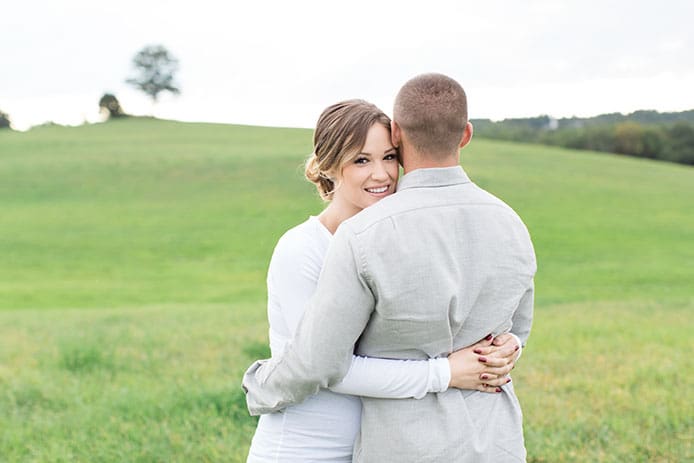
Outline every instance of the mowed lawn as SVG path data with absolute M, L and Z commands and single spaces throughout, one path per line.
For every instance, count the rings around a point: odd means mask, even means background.
M 42 127 L 23 134 L 0 130 L 0 462 L 244 461 L 256 421 L 247 414 L 239 378 L 252 360 L 266 355 L 265 272 L 274 244 L 283 231 L 322 209 L 314 188 L 302 179 L 302 162 L 311 149 L 311 130 L 182 123 L 145 119 L 131 119 L 74 128 Z M 694 168 L 593 153 L 475 139 L 462 153 L 462 163 L 474 181 L 504 199 L 521 214 L 531 231 L 539 261 L 535 322 L 529 344 L 513 375 L 524 413 L 529 462 L 675 462 L 692 460 L 694 401 Z

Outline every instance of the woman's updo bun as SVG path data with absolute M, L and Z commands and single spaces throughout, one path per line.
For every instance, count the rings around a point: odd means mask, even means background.
M 315 184 L 319 194 L 324 201 L 331 201 L 335 186 L 334 182 L 321 172 L 317 156 L 313 152 L 306 161 L 305 170 L 305 175 L 306 179 Z

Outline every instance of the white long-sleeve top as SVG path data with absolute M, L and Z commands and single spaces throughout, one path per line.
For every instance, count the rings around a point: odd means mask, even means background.
M 319 461 L 351 462 L 353 445 L 360 426 L 361 402 L 358 396 L 389 398 L 421 398 L 429 392 L 440 392 L 446 390 L 450 379 L 448 360 L 444 358 L 415 361 L 378 359 L 354 356 L 348 373 L 339 384 L 315 394 L 302 403 L 287 408 L 281 412 L 261 416 L 250 449 L 248 462 L 300 462 Z M 282 236 L 273 253 L 267 276 L 269 333 L 271 351 L 274 357 L 282 352 L 294 333 L 307 303 L 314 293 L 325 255 L 332 236 L 316 217 L 310 217 L 307 221 L 291 229 Z

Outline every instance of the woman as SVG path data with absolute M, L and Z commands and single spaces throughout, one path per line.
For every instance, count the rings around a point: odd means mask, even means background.
M 315 289 L 324 258 L 332 235 L 343 221 L 395 191 L 399 168 L 397 151 L 391 143 L 389 118 L 375 106 L 362 100 L 348 100 L 328 107 L 320 116 L 314 135 L 314 152 L 307 161 L 305 172 L 307 179 L 315 184 L 322 198 L 330 203 L 317 217 L 313 216 L 284 234 L 274 250 L 267 277 L 271 352 L 275 355 L 281 352 L 293 335 L 307 303 Z M 503 359 L 480 359 L 473 351 L 481 352 L 492 343 L 488 340 L 457 352 L 446 358 L 417 361 L 409 361 L 354 357 L 351 368 L 341 383 L 279 413 L 261 416 L 249 451 L 248 462 L 306 462 L 310 461 L 351 462 L 353 442 L 359 429 L 361 409 L 360 396 L 391 398 L 423 397 L 427 392 L 441 392 L 452 386 L 499 393 L 498 386 L 507 382 L 506 376 L 516 358 L 511 348 Z

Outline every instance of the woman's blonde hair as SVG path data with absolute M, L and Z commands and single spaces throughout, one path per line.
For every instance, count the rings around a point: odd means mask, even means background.
M 305 164 L 305 176 L 310 182 L 314 183 L 322 199 L 328 202 L 332 199 L 337 180 L 345 164 L 354 159 L 364 146 L 369 129 L 376 123 L 380 123 L 390 131 L 390 118 L 376 106 L 363 100 L 353 99 L 333 104 L 324 110 L 318 120 L 314 134 L 314 149 Z

